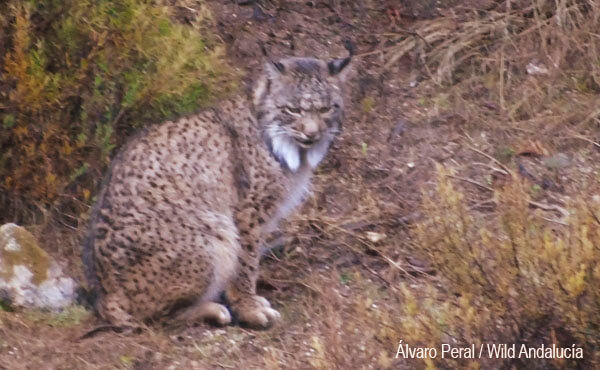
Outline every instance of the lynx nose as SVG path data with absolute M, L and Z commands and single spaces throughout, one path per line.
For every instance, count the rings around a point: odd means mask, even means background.
M 318 131 L 314 131 L 316 132 L 305 132 L 306 138 L 312 141 L 318 140 L 320 136 Z
M 312 120 L 305 123 L 303 132 L 304 134 L 307 138 L 308 139 L 312 141 L 319 139 L 320 134 L 319 125 L 314 121 Z

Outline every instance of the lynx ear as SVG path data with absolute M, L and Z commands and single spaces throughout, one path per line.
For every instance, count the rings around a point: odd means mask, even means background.
M 269 61 L 269 63 L 272 69 L 274 68 L 277 72 L 282 74 L 285 73 L 285 67 L 283 63 L 275 61 Z
M 354 54 L 354 46 L 350 40 L 345 40 L 344 45 L 348 52 L 349 52 L 349 56 L 345 58 L 337 58 L 332 60 L 327 64 L 330 76 L 339 76 L 339 78 L 343 80 L 346 75 L 342 73 L 350 63 L 351 60 Z
M 273 80 L 278 78 L 280 75 L 285 74 L 286 70 L 285 66 L 283 63 L 275 61 L 270 60 L 265 63 L 264 70 L 266 75 L 269 80 Z
M 265 64 L 263 68 L 263 73 L 261 77 L 256 81 L 254 86 L 252 95 L 254 104 L 256 106 L 261 102 L 265 95 L 269 94 L 271 88 L 272 82 L 278 80 L 279 76 L 285 73 L 286 69 L 283 63 L 269 60 Z
M 328 69 L 331 76 L 335 76 L 340 74 L 350 63 L 351 59 L 350 55 L 349 57 L 344 58 L 340 58 L 334 59 L 328 62 Z
M 269 58 L 269 54 L 266 48 L 264 43 L 260 42 L 259 41 L 259 45 L 264 56 L 268 61 L 265 66 L 265 71 L 270 78 L 272 78 L 279 74 L 285 73 L 285 67 L 283 63 L 276 61 L 274 61 Z

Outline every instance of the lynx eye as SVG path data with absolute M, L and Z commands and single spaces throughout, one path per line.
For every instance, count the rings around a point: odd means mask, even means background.
M 301 114 L 301 109 L 292 107 L 289 107 L 289 106 L 284 108 L 284 112 L 291 115 L 296 116 L 300 116 Z
M 331 111 L 331 107 L 323 107 L 318 110 L 320 114 L 324 114 L 329 112 Z

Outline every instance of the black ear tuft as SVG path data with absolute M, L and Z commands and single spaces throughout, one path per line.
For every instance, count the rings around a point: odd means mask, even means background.
M 285 66 L 281 63 L 279 62 L 273 61 L 271 62 L 280 73 L 284 73 L 285 71 Z
M 348 66 L 354 54 L 355 49 L 353 43 L 348 39 L 344 40 L 344 45 L 349 54 L 349 56 L 345 58 L 339 58 L 331 60 L 328 64 L 328 68 L 329 72 L 332 76 L 339 74 L 342 70 Z
M 335 75 L 339 74 L 344 68 L 348 66 L 351 60 L 351 56 L 341 59 L 340 58 L 331 60 L 328 64 L 328 68 L 330 75 L 334 76 Z
M 259 46 L 264 57 L 266 57 L 269 61 L 271 65 L 275 67 L 276 71 L 280 73 L 284 73 L 285 71 L 285 67 L 282 63 L 274 61 L 269 59 L 269 53 L 265 45 L 266 44 L 261 41 L 257 41 L 258 45 Z
M 264 57 L 267 57 L 267 59 L 269 55 L 265 45 L 262 41 L 258 41 L 258 44 Z
M 353 57 L 355 53 L 355 47 L 351 40 L 350 39 L 346 39 L 345 41 L 344 39 L 344 45 L 349 54 L 349 57 Z

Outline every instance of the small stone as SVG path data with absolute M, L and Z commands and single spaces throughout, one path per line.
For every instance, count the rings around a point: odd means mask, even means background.
M 76 296 L 76 285 L 73 279 L 63 274 L 61 267 L 39 246 L 34 236 L 25 229 L 15 224 L 9 223 L 0 227 L 0 297 L 10 305 L 29 308 L 41 308 L 53 310 L 61 309 L 74 303 Z
M 559 169 L 567 167 L 571 164 L 571 161 L 567 155 L 563 153 L 559 153 L 555 155 L 550 157 L 544 158 L 542 161 L 545 166 L 550 169 Z
M 408 263 L 415 267 L 420 268 L 422 269 L 427 267 L 426 263 L 423 261 L 419 259 L 414 257 L 408 256 L 406 259 Z
M 546 75 L 549 73 L 548 68 L 544 65 L 540 63 L 538 63 L 530 62 L 526 67 L 527 73 L 531 75 Z
M 368 231 L 370 232 L 366 232 L 366 235 L 369 240 L 374 243 L 376 243 L 386 238 L 386 235 L 381 233 L 374 232 Z
M 397 136 L 403 136 L 407 129 L 410 123 L 405 119 L 401 117 L 398 120 L 398 121 L 394 127 L 391 131 L 389 136 L 388 137 L 388 142 L 392 139 Z

